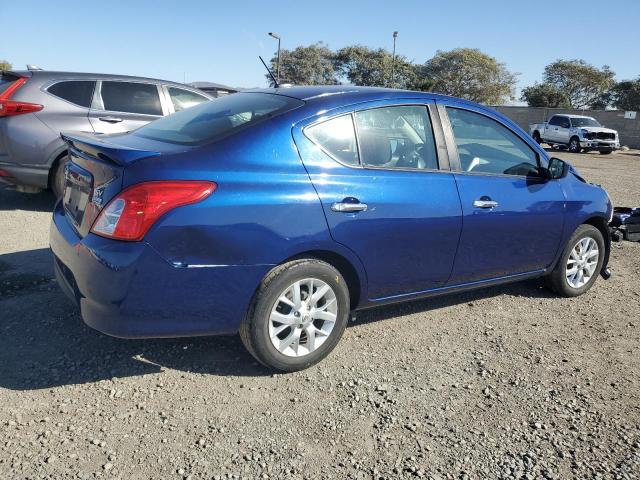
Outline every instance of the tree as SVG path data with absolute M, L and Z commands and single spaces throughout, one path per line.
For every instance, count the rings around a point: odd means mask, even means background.
M 342 48 L 336 52 L 334 61 L 337 71 L 354 85 L 402 88 L 411 88 L 416 80 L 416 71 L 413 65 L 404 56 L 396 55 L 394 64 L 392 54 L 383 48 L 375 50 L 359 45 Z M 392 70 L 394 73 L 392 82 Z
M 281 50 L 280 59 L 280 77 L 282 82 L 290 82 L 296 85 L 330 85 L 338 83 L 334 66 L 334 53 L 321 42 L 306 47 L 300 46 L 291 51 L 284 49 Z M 277 62 L 277 55 L 271 59 L 271 68 L 274 75 L 276 74 Z M 266 76 L 270 83 L 273 83 L 268 73 Z
M 0 60 L 0 72 L 5 71 L 7 71 L 12 69 L 12 64 L 5 60 Z
M 623 110 L 636 111 L 640 110 L 640 77 L 635 80 L 628 80 L 619 82 L 614 85 L 609 92 L 608 97 L 612 106 L 618 109 Z
M 534 85 L 522 89 L 521 100 L 527 102 L 528 106 L 535 107 L 568 108 L 568 102 L 563 92 L 553 85 L 546 83 L 539 84 L 535 83 Z
M 433 91 L 455 96 L 486 104 L 500 104 L 514 98 L 514 90 L 517 75 L 507 70 L 504 64 L 477 49 L 465 48 L 460 48 L 449 51 L 437 51 L 435 56 L 426 62 L 421 69 L 421 76 L 431 80 Z
M 591 106 L 598 101 L 601 97 L 613 84 L 614 72 L 606 65 L 599 69 L 582 60 L 558 60 L 545 67 L 544 78 L 545 83 L 553 86 L 564 94 L 570 108 L 585 108 Z

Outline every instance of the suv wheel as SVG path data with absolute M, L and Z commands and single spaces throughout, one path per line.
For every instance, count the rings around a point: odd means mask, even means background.
M 57 199 L 61 198 L 64 192 L 65 180 L 65 166 L 68 160 L 68 157 L 65 153 L 56 163 L 52 174 L 51 181 L 51 189 Z
M 348 320 L 349 308 L 349 293 L 343 277 L 335 268 L 325 262 L 314 259 L 303 259 L 293 261 L 280 266 L 271 271 L 262 282 L 255 296 L 249 311 L 240 328 L 240 336 L 247 350 L 260 362 L 269 368 L 289 372 L 304 369 L 322 360 L 333 350 L 344 332 Z
M 567 244 L 557 265 L 547 278 L 547 284 L 553 291 L 562 296 L 569 297 L 579 296 L 589 290 L 595 282 L 601 270 L 605 252 L 605 245 L 603 237 L 600 231 L 591 225 L 584 224 L 578 227 Z

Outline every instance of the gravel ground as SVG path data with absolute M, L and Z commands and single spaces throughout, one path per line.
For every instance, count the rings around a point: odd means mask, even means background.
M 626 242 L 614 246 L 611 262 L 612 280 L 598 282 L 585 297 L 558 299 L 533 281 L 359 313 L 333 354 L 319 365 L 297 374 L 274 375 L 256 364 L 236 337 L 133 341 L 110 338 L 87 328 L 53 282 L 47 240 L 52 197 L 48 194 L 29 196 L 5 191 L 0 195 L 0 478 L 192 478 L 561 478 L 639 478 L 640 474 L 640 244 Z M 640 205 L 640 156 L 628 153 L 608 156 L 557 154 L 572 161 L 590 181 L 605 185 L 616 205 Z

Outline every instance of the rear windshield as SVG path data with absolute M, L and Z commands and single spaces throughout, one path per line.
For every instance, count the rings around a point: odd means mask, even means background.
M 133 132 L 137 136 L 170 143 L 189 145 L 203 144 L 218 139 L 238 130 L 304 105 L 302 101 L 288 97 L 277 95 L 258 93 L 237 93 L 189 108 L 146 125 Z
M 5 93 L 3 92 L 9 88 L 9 87 L 18 77 L 12 75 L 6 74 L 1 74 L 0 77 L 0 94 Z

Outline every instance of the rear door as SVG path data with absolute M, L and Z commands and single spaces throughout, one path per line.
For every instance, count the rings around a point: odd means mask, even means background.
M 376 300 L 428 290 L 444 285 L 450 275 L 461 228 L 461 209 L 454 178 L 450 170 L 436 111 L 425 103 L 393 101 L 360 106 L 356 111 L 343 111 L 294 128 L 294 136 L 304 164 L 319 195 L 334 240 L 350 248 L 362 260 L 367 274 L 369 299 Z M 436 122 L 435 135 L 432 126 Z
M 451 162 L 460 194 L 463 216 L 463 227 L 450 285 L 455 285 L 513 275 L 535 272 L 550 266 L 560 245 L 564 222 L 565 198 L 559 182 L 546 180 L 542 174 L 542 159 L 532 144 L 486 110 L 444 101 L 444 106 L 439 107 L 449 145 Z
M 97 133 L 119 133 L 133 130 L 165 115 L 168 111 L 161 101 L 161 95 L 160 86 L 154 83 L 106 80 L 100 80 L 97 85 L 93 106 L 89 113 L 90 122 Z

